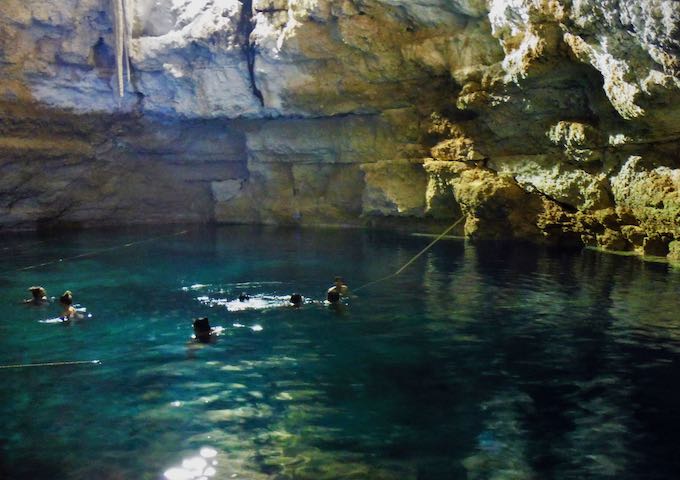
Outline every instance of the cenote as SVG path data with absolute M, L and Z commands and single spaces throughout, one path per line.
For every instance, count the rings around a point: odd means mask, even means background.
M 49 236 L 20 235 L 2 239 L 2 305 L 0 364 L 9 365 L 98 359 L 100 364 L 0 369 L 0 477 L 15 479 L 405 479 L 667 479 L 680 477 L 677 436 L 680 427 L 680 336 L 677 295 L 680 290 L 680 272 L 664 265 L 590 251 L 555 251 L 515 244 L 473 245 L 457 239 L 443 239 L 396 278 L 363 289 L 340 310 L 321 303 L 334 275 L 343 275 L 353 288 L 394 272 L 427 244 L 428 238 L 399 233 L 333 229 L 296 229 L 229 226 L 191 229 L 177 236 L 174 229 L 91 231 Z M 40 322 L 59 314 L 58 304 L 32 308 L 20 304 L 29 285 L 42 284 L 53 297 L 69 288 L 91 316 L 70 325 Z M 213 345 L 191 344 L 191 320 L 202 315 L 225 330 Z M 300 310 L 274 304 L 296 291 L 308 300 Z M 250 294 L 258 308 L 237 309 L 232 302 L 242 291 Z

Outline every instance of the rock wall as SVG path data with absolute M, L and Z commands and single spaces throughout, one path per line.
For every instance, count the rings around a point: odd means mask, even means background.
M 418 0 L 122 0 L 127 17 L 117 24 L 113 0 L 5 0 L 0 7 L 0 227 L 14 229 L 64 223 L 89 225 L 149 222 L 217 222 L 333 224 L 446 224 L 465 214 L 464 234 L 477 239 L 513 237 L 548 243 L 598 245 L 606 248 L 672 256 L 680 254 L 680 4 L 672 0 Z M 131 75 L 121 99 L 117 92 L 117 25 L 127 24 Z

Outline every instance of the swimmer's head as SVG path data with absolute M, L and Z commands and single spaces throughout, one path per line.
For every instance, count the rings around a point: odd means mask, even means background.
M 206 341 L 210 339 L 211 332 L 212 330 L 209 321 L 207 317 L 202 317 L 193 319 L 193 326 L 195 338 L 200 341 Z
M 71 291 L 67 290 L 60 296 L 59 301 L 62 305 L 69 306 L 71 306 L 73 302 L 73 298 L 72 293 Z
M 31 293 L 33 297 L 34 300 L 40 300 L 47 296 L 46 291 L 43 287 L 39 286 L 33 286 L 28 289 Z
M 295 293 L 293 294 L 292 294 L 289 301 L 292 305 L 296 306 L 300 306 L 303 302 L 303 298 L 299 293 Z
M 248 295 L 244 292 L 243 292 L 238 296 L 239 301 L 243 302 L 247 300 L 249 300 L 249 295 Z
M 327 300 L 332 304 L 338 303 L 340 299 L 340 294 L 336 291 L 329 291 L 327 294 Z

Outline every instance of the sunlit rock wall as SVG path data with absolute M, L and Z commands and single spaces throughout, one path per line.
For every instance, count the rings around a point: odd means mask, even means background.
M 131 77 L 121 98 L 117 94 L 114 8 L 112 0 L 5 0 L 0 6 L 0 220 L 2 228 L 28 228 L 55 223 L 91 224 L 172 221 L 319 224 L 447 224 L 464 214 L 464 233 L 473 238 L 525 238 L 542 242 L 600 246 L 657 255 L 677 255 L 680 223 L 680 4 L 672 0 L 451 0 L 243 0 L 127 0 Z

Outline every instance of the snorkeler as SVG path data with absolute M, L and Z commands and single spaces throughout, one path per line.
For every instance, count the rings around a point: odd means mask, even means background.
M 23 303 L 29 305 L 33 305 L 38 306 L 43 305 L 49 302 L 46 291 L 43 287 L 39 286 L 33 286 L 28 289 L 32 294 L 32 298 L 24 300 Z
M 295 293 L 293 294 L 292 294 L 289 300 L 290 305 L 297 308 L 301 307 L 303 303 L 304 299 L 299 293 Z
M 328 289 L 328 293 L 335 292 L 341 297 L 346 297 L 350 294 L 348 286 L 344 282 L 343 277 L 336 276 L 334 281 L 334 285 Z

